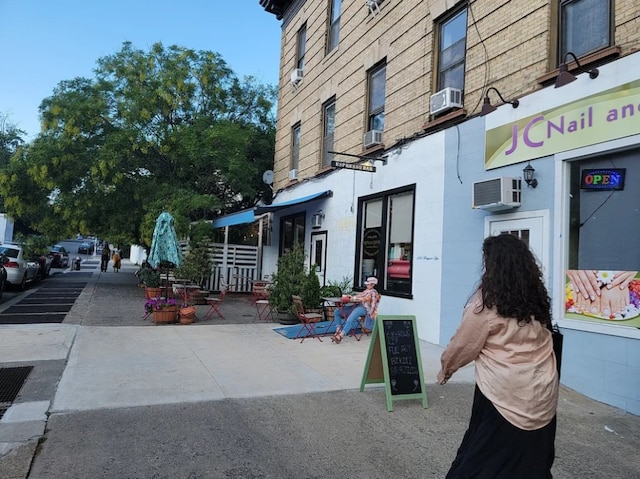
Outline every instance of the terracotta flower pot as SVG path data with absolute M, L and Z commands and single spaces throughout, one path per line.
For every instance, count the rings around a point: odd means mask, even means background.
M 151 298 L 158 297 L 162 296 L 162 288 L 158 287 L 145 287 L 145 292 L 146 298 Z
M 179 322 L 182 324 L 190 324 L 194 322 L 196 313 L 196 309 L 195 306 L 187 306 L 189 307 L 184 307 L 179 310 Z

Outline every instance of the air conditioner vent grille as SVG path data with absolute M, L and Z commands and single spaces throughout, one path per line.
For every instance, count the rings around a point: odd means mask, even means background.
M 491 180 L 481 181 L 473 183 L 472 200 L 472 207 L 475 209 L 483 209 L 491 211 L 496 211 L 518 207 L 521 205 L 521 179 L 516 177 L 500 177 Z
M 462 108 L 462 91 L 459 89 L 448 87 L 431 95 L 430 100 L 430 113 L 433 115 L 447 111 L 456 108 Z

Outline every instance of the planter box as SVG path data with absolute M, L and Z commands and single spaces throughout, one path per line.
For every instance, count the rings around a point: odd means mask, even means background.
M 156 324 L 163 324 L 174 323 L 176 320 L 178 309 L 177 307 L 168 307 L 170 308 L 165 308 L 161 310 L 153 310 L 153 322 Z

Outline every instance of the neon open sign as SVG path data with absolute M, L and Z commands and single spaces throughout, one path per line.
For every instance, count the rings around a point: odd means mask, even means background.
M 581 189 L 602 190 L 623 190 L 626 168 L 620 169 L 588 169 L 582 170 L 581 177 Z

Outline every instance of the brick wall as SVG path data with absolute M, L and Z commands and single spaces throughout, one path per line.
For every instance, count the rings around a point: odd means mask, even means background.
M 330 98 L 336 97 L 336 126 L 334 150 L 362 155 L 367 116 L 367 71 L 378 62 L 387 59 L 384 144 L 386 148 L 393 146 L 397 140 L 423 134 L 425 125 L 429 120 L 429 99 L 435 84 L 434 64 L 436 57 L 433 52 L 436 40 L 436 21 L 458 5 L 450 0 L 384 0 L 379 14 L 371 16 L 363 0 L 343 0 L 340 24 L 340 40 L 338 48 L 327 54 L 326 46 L 329 0 L 307 0 L 291 19 L 285 18 L 282 39 L 276 145 L 274 164 L 276 190 L 287 186 L 291 152 L 291 126 L 301 121 L 299 180 L 321 173 L 322 104 Z M 555 39 L 557 6 L 552 0 L 508 1 L 472 1 L 467 17 L 467 52 L 465 70 L 464 106 L 468 116 L 478 114 L 482 103 L 482 94 L 488 86 L 496 87 L 507 101 L 541 89 L 540 78 L 556 68 Z M 635 0 L 619 0 L 615 3 L 615 42 L 623 55 L 636 51 L 640 45 L 640 9 Z M 304 79 L 296 89 L 288 81 L 296 63 L 297 32 L 306 21 L 307 29 Z M 349 161 L 348 156 L 339 159 Z

